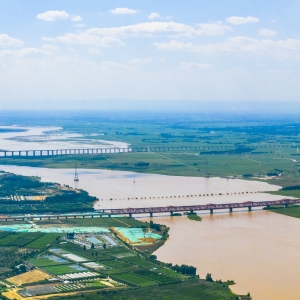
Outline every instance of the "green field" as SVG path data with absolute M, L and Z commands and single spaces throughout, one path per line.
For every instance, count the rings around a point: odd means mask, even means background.
M 38 232 L 35 233 L 11 233 L 11 234 L 6 236 L 1 239 L 0 240 L 0 246 L 16 246 L 21 247 L 25 246 L 30 243 L 34 241 L 45 234 Z
M 184 300 L 182 299 L 191 300 L 228 300 L 247 299 L 245 298 L 240 298 L 232 294 L 227 286 L 217 285 L 214 283 L 210 283 L 203 280 L 187 280 L 187 281 L 175 284 L 156 286 L 152 286 L 122 291 L 102 292 L 91 293 L 68 297 L 57 297 L 53 299 L 65 300 L 70 299 L 79 300 L 83 299 L 94 300 L 104 300 L 108 299 L 115 300 L 135 300 L 139 299 L 148 300 L 155 300 L 159 299 L 168 300 Z
M 138 265 L 145 268 L 149 269 L 156 268 L 159 266 L 155 264 L 141 258 L 142 257 L 136 256 L 134 257 L 129 257 L 121 259 L 123 260 L 130 263 L 134 265 Z
M 33 259 L 29 262 L 32 264 L 38 267 L 57 266 L 56 265 L 70 264 L 68 263 L 70 262 L 61 263 L 57 262 L 54 260 L 47 258 L 43 257 L 39 257 L 34 259 Z
M 41 249 L 45 248 L 48 244 L 50 244 L 54 242 L 58 239 L 64 236 L 64 234 L 54 233 L 46 233 L 32 242 L 26 245 L 26 248 L 37 249 Z
M 106 260 L 108 261 L 104 261 L 104 264 L 107 266 L 118 269 L 126 269 L 132 266 L 130 265 L 132 264 L 129 264 L 123 261 L 119 260 L 108 260 L 110 261 Z
M 143 270 L 139 270 L 141 271 L 136 271 L 135 274 L 142 277 L 147 278 L 147 279 L 155 281 L 162 284 L 169 283 L 179 282 L 177 281 L 179 280 L 172 277 L 167 276 L 159 273 L 157 273 L 153 271 Z
M 63 264 L 65 265 L 61 264 L 63 265 L 56 265 L 43 267 L 43 269 L 50 273 L 52 273 L 54 275 L 61 275 L 71 273 L 76 273 L 83 272 L 85 271 L 79 271 L 74 268 L 70 267 L 72 265 Z
M 268 209 L 269 211 L 281 214 L 292 217 L 296 218 L 300 218 L 300 206 L 298 205 L 294 205 L 296 206 L 291 206 L 287 208 L 281 207 L 272 207 L 269 209 Z
M 123 281 L 125 281 L 125 283 L 127 283 L 143 287 L 144 286 L 157 285 L 157 282 L 151 280 L 146 278 L 141 277 L 137 275 L 129 273 L 125 274 L 122 274 L 114 275 L 114 278 L 119 279 Z

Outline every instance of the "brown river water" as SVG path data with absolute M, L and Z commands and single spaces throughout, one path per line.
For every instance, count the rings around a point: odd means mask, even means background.
M 202 222 L 190 221 L 186 216 L 178 217 L 158 215 L 153 218 L 154 222 L 165 224 L 170 227 L 170 237 L 165 244 L 155 252 L 159 260 L 180 264 L 188 264 L 196 266 L 200 277 L 205 277 L 206 273 L 212 273 L 212 278 L 225 280 L 232 279 L 237 283 L 231 287 L 233 291 L 240 294 L 250 292 L 254 300 L 263 300 L 300 299 L 300 239 L 299 232 L 300 220 L 261 210 L 250 212 L 244 211 L 230 213 L 226 211 L 217 212 L 212 216 L 205 212 L 201 213 Z M 230 180 L 218 178 L 195 178 L 189 177 L 136 174 L 128 172 L 101 170 L 83 170 L 79 169 L 79 187 L 88 191 L 91 195 L 96 196 L 100 199 L 94 207 L 99 209 L 110 208 L 159 206 L 239 202 L 282 199 L 283 197 L 262 193 L 262 191 L 278 190 L 279 186 L 271 186 L 264 182 L 237 180 Z M 74 186 L 74 170 L 66 169 L 53 169 L 10 166 L 0 166 L 0 170 L 8 171 L 24 175 L 36 175 L 41 176 L 43 181 L 51 181 Z M 151 220 L 148 216 L 143 220 Z

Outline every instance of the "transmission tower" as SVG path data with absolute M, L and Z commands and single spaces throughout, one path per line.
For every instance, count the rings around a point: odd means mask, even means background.
M 74 181 L 77 182 L 79 181 L 77 170 L 77 163 L 75 163 L 75 172 Z

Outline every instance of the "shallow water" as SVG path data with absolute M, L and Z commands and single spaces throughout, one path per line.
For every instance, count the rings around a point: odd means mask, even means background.
M 233 291 L 239 294 L 245 294 L 250 291 L 254 300 L 265 300 L 300 299 L 300 289 L 299 280 L 300 258 L 299 219 L 289 217 L 266 211 L 258 211 L 254 212 L 242 212 L 230 214 L 202 215 L 202 222 L 191 221 L 186 217 L 153 218 L 154 222 L 165 224 L 170 228 L 170 237 L 163 247 L 159 248 L 155 253 L 159 260 L 176 264 L 188 264 L 196 266 L 199 277 L 204 278 L 207 273 L 212 273 L 213 279 L 234 280 L 237 284 L 231 287 Z
M 231 287 L 236 293 L 245 294 L 250 291 L 254 300 L 266 300 L 299 299 L 300 290 L 298 270 L 300 266 L 300 243 L 299 232 L 300 220 L 265 211 L 260 210 L 251 212 L 217 212 L 212 217 L 207 213 L 200 213 L 204 221 L 198 222 L 189 220 L 185 217 L 153 217 L 154 222 L 165 224 L 170 227 L 170 237 L 163 247 L 157 250 L 156 254 L 160 260 L 180 264 L 184 263 L 196 266 L 199 273 L 202 278 L 208 273 L 212 273 L 213 279 L 233 279 L 237 284 Z M 239 202 L 280 199 L 283 197 L 262 193 L 234 194 L 234 193 L 277 190 L 279 186 L 271 186 L 264 182 L 237 180 L 230 180 L 218 178 L 198 178 L 140 174 L 119 171 L 97 170 L 79 170 L 79 188 L 85 189 L 92 195 L 102 199 L 96 204 L 96 208 L 109 208 L 178 205 Z M 36 175 L 41 176 L 43 181 L 52 181 L 73 186 L 74 171 L 69 169 L 52 169 L 11 166 L 0 166 L 0 170 L 9 171 L 24 175 Z M 216 194 L 222 193 L 227 195 L 202 196 L 211 193 Z M 189 195 L 203 194 L 195 198 Z
M 0 132 L 0 145 L 1 150 L 38 150 L 52 150 L 76 148 L 84 149 L 89 148 L 112 148 L 114 147 L 127 148 L 129 144 L 116 141 L 107 141 L 99 139 L 93 139 L 91 140 L 85 139 L 83 135 L 71 133 L 62 133 L 60 127 L 34 127 L 12 126 L 0 126 L 0 129 L 24 129 L 27 131 L 21 132 Z M 21 154 L 25 156 L 25 153 Z

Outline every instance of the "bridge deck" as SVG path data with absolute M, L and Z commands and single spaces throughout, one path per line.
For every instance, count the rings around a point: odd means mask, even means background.
M 280 200 L 270 201 L 252 202 L 250 201 L 248 202 L 238 203 L 216 204 L 195 205 L 187 206 L 176 206 L 158 207 L 136 208 L 114 209 L 107 209 L 103 212 L 116 215 L 121 214 L 127 214 L 131 215 L 134 214 L 157 213 L 172 212 L 172 213 L 176 212 L 199 211 L 204 210 L 208 210 L 229 209 L 231 210 L 235 208 L 247 208 L 267 206 L 276 205 L 284 205 L 300 203 L 300 199 L 284 199 Z

